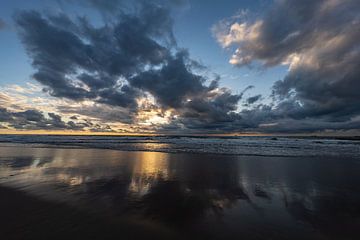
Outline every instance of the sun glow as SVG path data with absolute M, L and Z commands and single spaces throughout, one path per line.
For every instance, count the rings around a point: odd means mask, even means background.
M 137 121 L 139 125 L 148 126 L 156 125 L 160 125 L 169 123 L 173 114 L 174 113 L 170 110 L 165 110 L 156 105 L 156 102 L 153 96 L 149 95 L 146 96 L 146 97 L 138 99 L 137 102 L 140 110 L 137 115 Z
M 162 112 L 158 110 L 154 110 L 149 112 L 144 112 L 140 113 L 140 120 L 143 120 L 138 123 L 141 125 L 157 125 L 166 124 L 170 122 L 170 118 L 172 114 L 171 111 L 168 111 Z

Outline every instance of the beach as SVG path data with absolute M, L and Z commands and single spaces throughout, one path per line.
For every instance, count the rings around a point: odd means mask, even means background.
M 201 240 L 360 240 L 360 0 L 224 0 L 220 1 L 180 0 L 0 0 L 0 211 L 0 240 L 107 239 L 134 240 L 138 239 Z
M 334 155 L 314 154 L 299 156 L 274 154 L 269 156 L 212 153 L 179 151 L 175 152 L 146 151 L 107 149 L 91 148 L 85 144 L 69 146 L 40 143 L 21 143 L 3 141 L 0 145 L 0 190 L 1 232 L 5 239 L 57 239 L 76 238 L 99 239 L 177 239 L 218 239 L 357 239 L 360 225 L 360 161 L 356 154 L 356 143 L 351 143 L 355 154 Z M 268 140 L 271 144 L 278 140 Z

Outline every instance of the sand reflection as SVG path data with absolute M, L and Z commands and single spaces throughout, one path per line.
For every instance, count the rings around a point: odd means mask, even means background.
M 208 226 L 205 231 L 213 231 L 226 232 L 228 228 L 234 231 L 246 231 L 257 226 L 266 231 L 261 225 L 283 226 L 275 230 L 280 232 L 286 229 L 297 229 L 300 221 L 303 227 L 301 234 L 309 234 L 315 229 L 327 234 L 341 234 L 342 229 L 350 226 L 351 230 L 356 228 L 360 218 L 359 193 L 359 166 L 356 160 L 340 161 L 336 159 L 300 159 L 223 156 L 196 154 L 170 154 L 154 152 L 125 152 L 95 149 L 70 149 L 11 147 L 0 147 L 2 154 L 0 158 L 0 184 L 23 190 L 40 197 L 55 201 L 63 201 L 80 207 L 98 211 L 113 216 L 139 216 L 175 226 L 200 227 Z M 340 221 L 345 224 L 336 224 Z

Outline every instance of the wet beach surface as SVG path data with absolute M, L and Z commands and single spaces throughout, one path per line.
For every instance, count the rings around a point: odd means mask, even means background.
M 93 214 L 82 211 L 66 204 L 48 201 L 34 197 L 24 192 L 1 186 L 0 187 L 0 209 L 1 215 L 0 220 L 1 228 L 1 239 L 146 239 L 182 239 L 177 235 L 165 229 L 163 229 L 145 222 L 136 222 L 128 219 L 114 218 L 109 218 L 97 214 Z
M 358 239 L 360 226 L 360 159 L 356 155 L 346 156 L 303 156 L 299 157 L 279 156 L 250 156 L 211 154 L 144 152 L 135 151 L 129 152 L 116 150 L 34 147 L 29 144 L 0 144 L 0 189 L 1 233 L 4 239 L 64 239 L 68 238 L 107 239 L 175 239 L 229 239 Z

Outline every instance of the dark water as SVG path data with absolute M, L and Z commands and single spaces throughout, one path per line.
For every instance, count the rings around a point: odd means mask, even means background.
M 1 144 L 0 149 L 0 185 L 20 190 L 38 198 L 54 202 L 62 202 L 94 214 L 100 214 L 109 218 L 128 218 L 146 221 L 186 236 L 201 236 L 207 239 L 360 239 L 360 158 L 355 155 L 347 156 L 305 156 L 299 157 L 277 156 L 249 156 L 208 154 L 144 152 L 130 152 L 95 149 L 37 148 L 19 144 Z

